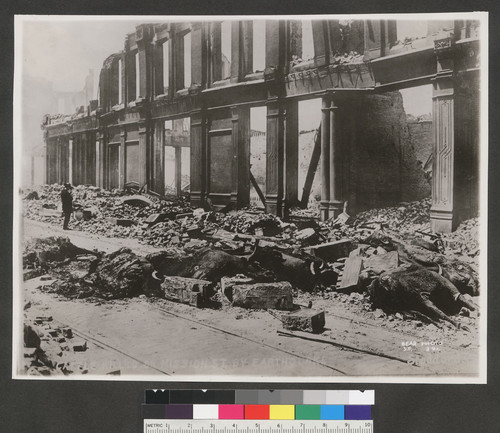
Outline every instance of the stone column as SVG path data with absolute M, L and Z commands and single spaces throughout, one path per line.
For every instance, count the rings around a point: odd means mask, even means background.
M 125 164 L 126 140 L 126 132 L 123 126 L 122 126 L 120 134 L 121 141 L 119 151 L 119 189 L 124 189 L 125 183 L 125 173 L 126 169 Z
M 329 110 L 330 126 L 329 149 L 329 167 L 330 171 L 329 176 L 329 218 L 335 218 L 343 211 L 343 203 L 341 199 L 342 171 L 342 158 L 343 160 L 341 141 L 341 134 L 339 130 L 338 113 L 338 108 L 332 99 L 331 101 Z
M 153 139 L 154 146 L 153 155 L 153 180 L 154 188 L 155 192 L 163 196 L 164 194 L 164 125 L 164 120 L 157 120 L 155 124 Z
M 284 134 L 284 115 L 280 100 L 276 99 L 267 100 L 267 122 L 266 145 L 266 212 L 279 216 L 283 216 L 283 178 Z
M 191 157 L 190 166 L 191 173 L 190 177 L 191 185 L 191 204 L 194 206 L 201 206 L 204 202 L 207 189 L 207 172 L 206 168 L 207 154 L 207 120 L 205 110 L 198 109 L 191 113 L 190 130 Z
M 287 209 L 298 205 L 298 168 L 299 148 L 298 143 L 299 139 L 298 122 L 298 100 L 292 100 L 287 102 L 286 112 L 285 148 L 285 171 L 284 175 L 285 187 L 285 200 Z
M 324 221 L 329 218 L 330 186 L 330 109 L 330 95 L 325 95 L 322 99 L 322 109 L 321 132 L 321 190 L 320 213 L 321 220 Z
M 69 137 L 68 148 L 68 159 L 69 165 L 68 182 L 73 185 L 73 137 Z
M 233 155 L 231 201 L 233 204 L 234 208 L 241 208 L 249 204 L 250 185 L 249 180 L 250 135 L 250 111 L 248 107 L 235 106 L 231 107 Z
M 435 232 L 450 232 L 455 229 L 456 221 L 454 213 L 454 186 L 455 168 L 454 164 L 455 148 L 455 130 L 454 107 L 455 92 L 453 78 L 454 63 L 451 54 L 451 38 L 435 41 L 435 50 L 437 58 L 437 73 L 433 81 L 433 127 L 434 131 L 432 197 L 430 216 L 431 220 L 431 230 Z
M 148 124 L 144 119 L 139 122 L 139 166 L 139 183 L 140 187 L 148 183 L 149 164 L 148 163 Z
M 99 132 L 96 136 L 95 145 L 95 186 L 97 186 L 101 187 L 101 173 L 100 168 L 101 158 L 100 145 Z

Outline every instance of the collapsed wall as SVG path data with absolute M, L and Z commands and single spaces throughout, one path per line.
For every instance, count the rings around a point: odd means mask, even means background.
M 431 192 L 432 168 L 433 136 L 433 127 L 432 120 L 427 117 L 420 117 L 413 120 L 409 115 L 407 124 L 409 133 L 409 141 L 407 145 L 403 147 L 403 174 L 402 201 L 409 201 L 419 200 L 430 196 Z
M 424 169 L 425 163 L 432 152 L 432 123 L 426 124 L 417 135 L 415 127 L 408 124 L 400 91 L 374 95 L 364 95 L 351 105 L 346 121 L 358 126 L 348 128 L 352 131 L 345 140 L 348 147 L 344 150 L 349 153 L 349 173 L 347 177 L 349 184 L 346 188 L 349 207 L 357 212 L 365 209 L 381 207 L 404 201 L 414 201 L 430 196 L 430 186 Z

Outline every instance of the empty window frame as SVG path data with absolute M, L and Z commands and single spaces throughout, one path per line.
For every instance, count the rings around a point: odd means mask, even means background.
M 168 40 L 162 44 L 162 53 L 163 75 L 163 93 L 166 94 L 168 93 L 170 74 L 169 68 L 170 66 L 170 41 Z
M 120 58 L 118 62 L 118 104 L 122 104 L 123 102 L 123 83 L 122 79 L 123 71 L 123 60 Z
M 135 83 L 136 99 L 140 98 L 142 96 L 141 93 L 141 83 L 140 78 L 141 80 L 140 71 L 140 65 L 139 54 L 138 51 L 135 55 Z
M 231 46 L 231 21 L 223 21 L 221 24 L 221 64 L 221 73 L 222 71 L 221 79 L 227 79 L 231 77 L 231 63 L 232 59 Z
M 183 49 L 184 83 L 184 88 L 190 88 L 192 79 L 191 74 L 191 33 L 189 32 L 183 36 Z
M 262 20 L 253 20 L 252 43 L 252 68 L 253 72 L 259 72 L 264 71 L 265 67 L 266 49 L 266 21 Z
M 314 48 L 313 37 L 312 22 L 309 20 L 302 20 L 302 51 L 301 56 L 304 61 L 306 61 L 314 59 Z
M 291 62 L 292 66 L 306 61 L 314 60 L 314 47 L 312 26 L 312 22 L 309 20 L 303 20 L 299 21 L 290 21 L 289 29 L 289 33 Z
M 210 57 L 211 63 L 210 67 L 211 75 L 211 82 L 215 82 L 231 78 L 231 64 L 232 58 L 231 31 L 232 21 L 224 21 L 222 22 L 215 22 L 211 24 L 210 39 L 210 49 L 211 53 Z

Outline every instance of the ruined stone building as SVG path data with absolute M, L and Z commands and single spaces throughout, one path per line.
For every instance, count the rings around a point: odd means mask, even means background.
M 105 188 L 123 188 L 128 184 L 145 185 L 152 194 L 164 195 L 167 186 L 178 192 L 189 188 L 191 204 L 198 207 L 208 201 L 217 209 L 226 207 L 241 208 L 249 204 L 251 191 L 256 183 L 250 168 L 250 140 L 252 108 L 262 107 L 266 110 L 265 133 L 265 177 L 261 193 L 267 212 L 284 216 L 293 207 L 306 202 L 311 189 L 307 175 L 304 185 L 299 185 L 299 101 L 321 97 L 320 126 L 311 141 L 309 170 L 313 176 L 317 166 L 321 182 L 320 214 L 323 219 L 338 215 L 346 200 L 352 213 L 362 209 L 414 198 L 413 190 L 425 195 L 422 166 L 432 164 L 432 189 L 431 226 L 435 231 L 450 231 L 461 220 L 477 213 L 479 173 L 479 50 L 478 23 L 465 21 L 429 21 L 426 36 L 413 41 L 398 41 L 396 21 L 282 20 L 178 22 L 140 25 L 125 37 L 124 50 L 106 58 L 100 73 L 98 101 L 91 101 L 85 112 L 70 116 L 45 116 L 43 124 L 46 147 L 46 183 L 94 184 Z M 432 156 L 428 161 L 417 150 L 410 152 L 406 144 L 419 131 L 401 127 L 401 96 L 398 90 L 425 84 L 433 85 Z M 418 174 L 413 167 L 423 157 Z

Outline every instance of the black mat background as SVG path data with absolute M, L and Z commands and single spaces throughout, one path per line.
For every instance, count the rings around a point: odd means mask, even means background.
M 488 358 L 488 385 L 339 384 L 331 385 L 313 383 L 303 384 L 254 384 L 253 388 L 345 389 L 368 388 L 376 390 L 376 404 L 374 414 L 376 432 L 426 433 L 467 432 L 495 433 L 500 431 L 499 295 L 500 291 L 499 241 L 500 221 L 499 217 L 500 185 L 499 124 L 499 26 L 500 8 L 495 1 L 359 1 L 283 1 L 263 0 L 229 1 L 225 0 L 209 1 L 196 0 L 166 1 L 69 0 L 63 1 L 48 0 L 24 1 L 3 0 L 0 4 L 0 46 L 3 54 L 0 66 L 0 122 L 1 127 L 0 188 L 0 217 L 2 222 L 0 230 L 0 383 L 0 433 L 92 433 L 96 432 L 117 433 L 141 433 L 140 410 L 144 390 L 148 388 L 250 388 L 248 384 L 227 383 L 223 384 L 139 382 L 47 381 L 11 380 L 12 308 L 11 236 L 12 232 L 12 101 L 14 41 L 13 14 L 105 14 L 110 15 L 225 14 L 383 13 L 400 12 L 437 12 L 490 11 L 490 98 L 489 203 Z

